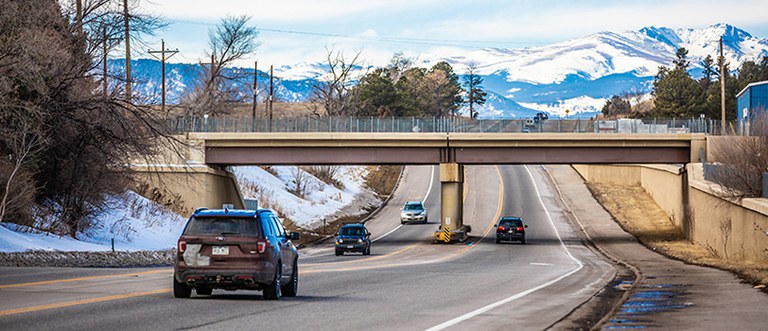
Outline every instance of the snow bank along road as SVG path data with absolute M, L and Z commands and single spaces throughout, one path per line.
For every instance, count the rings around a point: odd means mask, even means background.
M 2 268 L 0 273 L 0 329 L 102 329 L 113 327 L 124 329 L 305 329 L 322 330 L 357 329 L 391 330 L 492 329 L 544 329 L 555 323 L 610 282 L 616 272 L 613 266 L 582 245 L 575 231 L 569 224 L 536 166 L 467 166 L 465 198 L 465 223 L 472 225 L 474 237 L 468 243 L 453 245 L 431 245 L 431 237 L 439 222 L 439 183 L 433 167 L 408 167 L 391 203 L 367 224 L 377 241 L 372 245 L 372 256 L 350 255 L 336 257 L 327 247 L 301 252 L 299 297 L 264 302 L 260 292 L 215 290 L 212 296 L 194 296 L 190 299 L 174 299 L 170 291 L 172 269 L 94 269 Z M 495 244 L 493 224 L 501 214 L 522 216 L 529 224 L 527 244 Z M 429 225 L 399 225 L 399 209 L 405 200 L 423 200 L 429 211 Z

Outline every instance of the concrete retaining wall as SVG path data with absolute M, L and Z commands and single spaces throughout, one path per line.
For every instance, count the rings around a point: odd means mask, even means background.
M 740 202 L 723 200 L 716 195 L 718 187 L 713 183 L 704 181 L 702 166 L 697 163 L 688 165 L 684 173 L 680 167 L 667 165 L 623 165 L 617 166 L 595 165 L 573 165 L 586 181 L 594 183 L 641 186 L 651 195 L 659 206 L 669 214 L 672 220 L 691 241 L 701 245 L 721 257 L 727 259 L 749 261 L 760 263 L 768 263 L 768 199 L 745 199 Z M 687 194 L 690 215 L 686 223 L 684 205 Z
M 244 202 L 235 176 L 228 172 L 203 165 L 178 165 L 176 166 L 163 166 L 159 167 L 137 166 L 132 167 L 137 171 L 138 180 L 148 185 L 150 191 L 163 196 L 169 196 L 164 200 L 173 201 L 175 210 L 182 211 L 187 215 L 192 213 L 198 207 L 221 208 L 223 204 L 233 204 L 235 208 L 244 208 Z

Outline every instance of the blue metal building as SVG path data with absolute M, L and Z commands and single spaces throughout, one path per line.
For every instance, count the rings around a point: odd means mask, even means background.
M 744 119 L 748 120 L 752 119 L 757 112 L 765 112 L 768 107 L 768 81 L 754 82 L 750 84 L 737 94 L 737 118 L 742 128 Z

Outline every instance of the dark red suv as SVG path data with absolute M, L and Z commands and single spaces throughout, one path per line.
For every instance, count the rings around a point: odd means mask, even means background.
M 193 288 L 198 295 L 210 295 L 214 288 L 232 290 L 239 289 L 262 290 L 265 299 L 277 300 L 282 296 L 296 296 L 298 287 L 298 256 L 296 248 L 291 241 L 299 239 L 299 234 L 294 232 L 287 233 L 279 220 L 271 210 L 217 210 L 199 209 L 190 217 L 178 243 L 174 274 L 174 296 L 178 298 L 189 298 Z

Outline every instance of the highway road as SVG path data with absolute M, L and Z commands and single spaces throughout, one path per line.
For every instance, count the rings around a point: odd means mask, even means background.
M 194 296 L 190 299 L 173 299 L 170 288 L 172 272 L 169 268 L 117 269 L 1 268 L 0 276 L 0 329 L 54 329 L 58 330 L 91 329 L 287 329 L 338 330 L 361 329 L 384 330 L 510 330 L 537 330 L 549 328 L 609 283 L 617 272 L 614 266 L 583 245 L 578 235 L 565 217 L 538 166 L 467 166 L 464 219 L 473 229 L 472 238 L 466 243 L 451 245 L 432 244 L 432 235 L 439 223 L 439 181 L 435 166 L 406 167 L 401 183 L 387 207 L 367 223 L 375 241 L 371 256 L 353 255 L 335 256 L 330 246 L 301 250 L 299 297 L 270 301 L 263 300 L 260 292 L 215 290 L 212 296 Z M 500 215 L 522 216 L 529 226 L 527 244 L 495 244 L 493 224 Z M 424 200 L 429 212 L 429 225 L 399 225 L 399 209 L 406 200 Z

